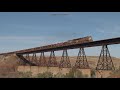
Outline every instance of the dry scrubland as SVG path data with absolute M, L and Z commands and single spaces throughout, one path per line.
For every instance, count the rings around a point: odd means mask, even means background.
M 2 78 L 6 77 L 4 78 L 9 77 L 11 78 L 18 77 L 21 75 L 17 72 L 15 72 L 15 67 L 19 65 L 18 62 L 19 64 L 19 58 L 15 55 L 10 55 L 8 56 L 0 56 L 0 77 Z M 98 58 L 100 57 L 96 56 L 87 56 L 87 59 L 89 64 L 92 69 L 96 69 L 95 68 L 97 64 Z M 120 59 L 118 58 L 112 57 L 112 59 L 116 69 L 118 69 L 120 66 Z M 74 65 L 77 57 L 75 56 L 71 56 L 69 57 L 72 65 Z M 117 76 L 112 75 L 111 77 L 119 77 L 120 75 L 120 74 L 116 73 L 120 71 L 116 71 L 115 74 Z M 58 62 L 61 60 L 61 57 L 59 56 L 57 57 L 56 58 Z M 50 57 L 46 57 L 46 60 L 50 59 L 48 58 Z

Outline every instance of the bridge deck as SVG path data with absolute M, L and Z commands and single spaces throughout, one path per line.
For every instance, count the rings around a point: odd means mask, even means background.
M 120 44 L 120 37 L 116 37 L 118 38 L 114 38 L 101 40 L 89 42 L 80 44 L 76 44 L 65 46 L 53 47 L 47 48 L 43 49 L 45 48 L 41 49 L 40 47 L 35 48 L 31 48 L 29 52 L 27 49 L 23 51 L 12 52 L 12 53 L 23 54 L 37 53 L 42 52 L 56 51 L 66 49 L 73 49 L 82 47 L 87 48 L 88 47 L 92 47 L 106 45 L 116 44 Z M 6 54 L 8 53 L 1 53 L 0 55 Z

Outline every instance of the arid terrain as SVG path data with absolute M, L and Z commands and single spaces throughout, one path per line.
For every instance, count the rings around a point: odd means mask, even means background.
M 10 55 L 8 56 L 0 56 L 0 78 L 5 77 L 12 77 L 10 78 L 15 77 L 19 76 L 18 75 L 18 74 L 19 73 L 15 72 L 15 68 L 14 67 L 19 65 L 19 58 L 15 55 Z M 98 56 L 87 56 L 87 58 L 89 65 L 92 69 L 95 69 L 96 66 L 99 58 Z M 118 58 L 112 57 L 112 59 L 116 69 L 118 69 L 120 66 L 120 59 Z M 78 57 L 74 56 L 70 56 L 69 59 L 70 57 L 70 61 L 72 65 L 74 65 L 76 61 L 76 58 Z M 59 62 L 61 59 L 61 57 L 60 56 L 56 56 L 57 61 Z M 46 57 L 47 61 L 49 58 L 50 57 Z

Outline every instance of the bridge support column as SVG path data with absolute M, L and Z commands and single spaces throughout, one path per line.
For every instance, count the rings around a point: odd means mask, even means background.
M 17 55 L 19 57 L 19 65 L 26 65 L 28 63 L 26 62 L 27 61 L 26 58 L 23 55 Z M 25 60 L 26 60 L 26 61 Z
M 76 62 L 74 67 L 76 68 L 83 69 L 89 69 L 90 68 L 88 63 L 87 60 L 85 53 L 84 48 L 80 48 L 77 58 Z
M 17 53 L 17 57 L 19 58 L 19 64 L 22 65 L 28 65 L 26 64 L 31 65 L 36 65 L 30 61 L 29 61 L 22 55 L 18 55 Z
M 114 65 L 112 61 L 112 59 L 109 52 L 107 45 L 103 45 L 102 48 L 99 58 L 97 65 L 96 70 L 115 70 Z
M 30 59 L 29 54 L 26 54 L 26 58 L 25 56 L 26 60 L 30 61 Z
M 37 56 L 36 58 L 36 53 L 33 53 L 32 60 L 33 63 L 35 63 L 35 65 L 38 65 Z
M 44 52 L 41 52 L 41 54 L 39 60 L 39 64 L 38 62 L 39 66 L 47 66 L 46 57 L 45 59 Z
M 64 50 L 63 51 L 63 52 L 61 60 L 59 66 L 61 68 L 71 68 L 71 64 L 69 58 L 67 51 L 67 49 L 66 49 Z
M 51 51 L 51 52 L 48 62 L 48 67 L 57 67 L 58 65 L 58 63 L 57 63 L 54 51 Z

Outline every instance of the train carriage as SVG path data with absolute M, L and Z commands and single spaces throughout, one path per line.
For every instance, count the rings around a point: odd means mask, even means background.
M 68 40 L 68 41 L 55 44 L 48 45 L 39 47 L 33 48 L 22 50 L 17 51 L 13 52 L 4 53 L 2 54 L 6 54 L 19 53 L 23 53 L 30 52 L 38 50 L 42 50 L 46 49 L 59 47 L 71 45 L 85 43 L 94 41 L 93 40 L 91 36 L 86 36 L 88 37 L 79 38 L 71 40 Z

